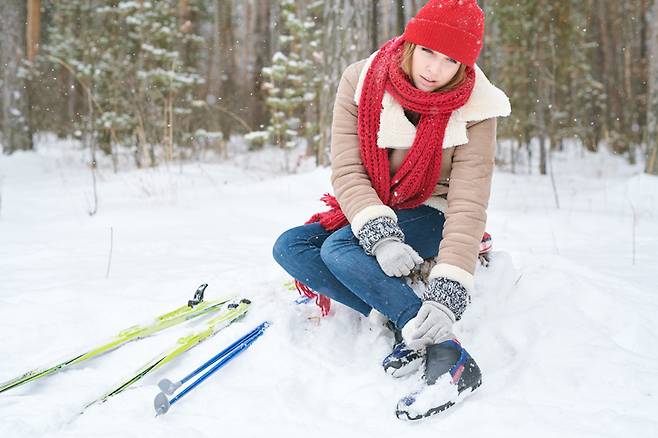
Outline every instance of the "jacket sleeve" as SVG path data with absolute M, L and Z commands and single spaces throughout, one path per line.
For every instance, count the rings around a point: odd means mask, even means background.
M 391 208 L 383 204 L 373 187 L 362 162 L 358 134 L 358 108 L 354 100 L 355 90 L 359 75 L 366 61 L 360 61 L 347 67 L 342 76 L 338 88 L 333 110 L 333 117 L 331 135 L 331 181 L 336 198 L 344 213 L 351 225 L 352 230 L 355 236 L 367 221 L 384 216 L 389 217 L 397 221 L 397 216 Z
M 430 278 L 443 277 L 458 281 L 470 291 L 474 286 L 474 273 L 481 240 L 485 229 L 487 215 L 486 211 L 490 195 L 496 147 L 496 118 L 490 118 L 472 125 L 468 130 L 469 143 L 455 147 L 449 181 L 443 238 L 440 244 L 437 263 L 430 273 Z

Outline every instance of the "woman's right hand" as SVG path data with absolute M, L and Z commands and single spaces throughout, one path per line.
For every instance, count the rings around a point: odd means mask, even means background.
M 377 245 L 373 248 L 373 252 L 380 266 L 386 275 L 399 277 L 408 275 L 415 266 L 420 264 L 424 261 L 412 247 L 394 238 L 389 238 L 377 243 Z

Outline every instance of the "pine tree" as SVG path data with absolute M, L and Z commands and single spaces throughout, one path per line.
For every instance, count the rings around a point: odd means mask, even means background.
M 581 143 L 587 150 L 597 151 L 602 134 L 601 129 L 605 122 L 603 117 L 605 104 L 605 98 L 604 85 L 594 77 L 593 60 L 595 56 L 596 43 L 592 29 L 593 24 L 587 3 L 577 0 L 571 0 L 572 9 L 568 21 L 561 23 L 561 30 L 569 33 L 562 47 L 565 51 L 564 58 L 569 60 L 564 69 L 566 74 L 561 80 L 563 85 L 563 92 L 559 99 L 568 104 L 568 117 L 563 128 L 562 137 L 574 136 L 580 139 Z
M 512 111 L 510 117 L 501 121 L 500 135 L 504 137 L 515 139 L 517 143 L 516 150 L 512 148 L 511 165 L 514 172 L 517 159 L 516 151 L 526 146 L 529 157 L 531 152 L 529 144 L 535 130 L 530 119 L 535 109 L 535 104 L 538 99 L 534 79 L 531 75 L 531 65 L 529 53 L 533 52 L 533 46 L 531 38 L 525 37 L 533 34 L 533 28 L 538 25 L 536 21 L 529 19 L 530 6 L 531 1 L 514 1 L 502 0 L 497 3 L 494 18 L 498 24 L 499 32 L 497 41 L 488 44 L 496 44 L 497 50 L 501 51 L 498 68 L 499 86 L 505 90 L 511 101 Z
M 314 73 L 319 35 L 315 20 L 320 2 L 314 2 L 305 8 L 296 0 L 283 0 L 281 4 L 282 33 L 279 37 L 280 50 L 272 56 L 272 65 L 263 69 L 263 75 L 266 80 L 263 86 L 268 95 L 266 102 L 271 113 L 270 124 L 267 129 L 267 137 L 271 143 L 285 149 L 291 149 L 298 145 L 301 137 L 306 137 L 307 141 L 317 141 L 317 123 L 313 121 L 314 115 L 306 111 L 308 106 L 316 101 L 318 95 L 317 91 L 321 78 Z M 251 140 L 264 138 L 261 131 L 246 137 Z
M 84 89 L 90 104 L 77 129 L 90 131 L 104 151 L 110 153 L 117 144 L 131 144 L 137 139 L 135 154 L 138 165 L 155 164 L 157 159 L 156 145 L 164 146 L 164 159 L 171 160 L 174 156 L 174 143 L 189 141 L 190 135 L 177 127 L 178 119 L 190 115 L 194 87 L 203 81 L 192 66 L 185 64 L 183 53 L 190 44 L 198 44 L 201 39 L 190 31 L 190 24 L 180 20 L 177 0 L 153 2 L 97 0 L 85 2 L 64 2 L 53 5 L 52 25 L 49 31 L 51 39 L 44 49 L 48 61 L 66 66 Z M 73 22 L 82 23 L 78 29 L 69 25 Z
M 128 105 L 117 112 L 111 110 L 104 113 L 102 119 L 104 126 L 116 123 L 121 125 L 127 120 L 132 120 L 132 133 L 138 132 L 142 153 L 149 144 L 151 165 L 154 161 L 153 143 L 164 146 L 164 158 L 171 161 L 174 157 L 174 143 L 190 140 L 190 134 L 182 129 L 176 129 L 180 118 L 191 116 L 194 87 L 204 82 L 193 66 L 185 62 L 186 49 L 201 43 L 201 39 L 191 31 L 193 26 L 179 15 L 179 1 L 168 0 L 155 3 L 146 2 L 121 1 L 114 7 L 108 7 L 99 11 L 106 23 L 120 22 L 119 31 L 125 32 L 125 49 L 119 48 L 116 41 L 102 41 L 104 48 L 110 49 L 114 47 L 115 56 L 107 56 L 107 64 L 103 63 L 101 71 L 107 75 L 107 80 L 103 81 L 103 95 L 108 100 L 126 98 Z M 118 82 L 126 85 L 124 94 L 118 96 L 110 89 Z M 120 78 L 123 68 L 116 69 L 117 64 L 132 69 L 126 80 Z

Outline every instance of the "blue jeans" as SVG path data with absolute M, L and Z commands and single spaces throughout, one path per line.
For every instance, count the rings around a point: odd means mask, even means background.
M 318 222 L 296 227 L 285 231 L 277 240 L 273 248 L 274 259 L 292 276 L 315 291 L 339 302 L 367 316 L 372 308 L 383 314 L 400 329 L 417 314 L 422 302 L 403 278 L 387 276 L 380 267 L 375 257 L 366 254 L 353 234 L 349 224 L 333 232 L 326 231 Z M 445 219 L 443 213 L 431 207 L 423 205 L 415 208 L 396 211 L 399 226 L 405 235 L 405 242 L 414 248 L 422 258 L 426 259 L 437 256 Z

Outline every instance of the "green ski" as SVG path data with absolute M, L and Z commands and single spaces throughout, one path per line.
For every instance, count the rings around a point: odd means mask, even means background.
M 203 297 L 207 284 L 203 284 L 196 291 L 193 299 L 186 304 L 172 311 L 156 317 L 152 323 L 143 326 L 137 325 L 128 328 L 120 332 L 109 341 L 95 348 L 90 349 L 50 366 L 34 369 L 6 382 L 0 384 L 0 393 L 32 381 L 48 376 L 68 367 L 93 358 L 120 347 L 129 342 L 150 336 L 160 331 L 197 317 L 219 310 L 223 304 L 231 300 L 233 296 L 211 301 L 203 301 Z
M 109 398 L 126 390 L 133 384 L 148 374 L 158 369 L 200 343 L 210 338 L 218 332 L 240 318 L 244 317 L 251 303 L 248 299 L 243 299 L 238 302 L 228 304 L 225 310 L 208 321 L 205 329 L 194 332 L 186 336 L 179 338 L 176 345 L 155 357 L 132 375 L 123 380 L 113 388 L 97 399 L 86 404 L 80 413 L 81 414 L 89 407 L 95 404 L 104 402 Z

